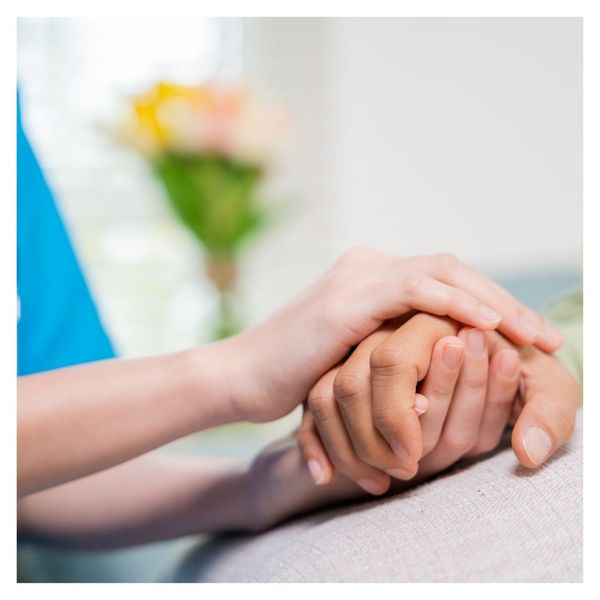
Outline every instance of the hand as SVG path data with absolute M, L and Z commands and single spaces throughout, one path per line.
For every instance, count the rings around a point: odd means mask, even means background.
M 233 409 L 238 418 L 257 422 L 270 420 L 283 416 L 304 400 L 314 382 L 348 353 L 350 349 L 378 328 L 384 321 L 404 315 L 415 309 L 439 315 L 447 315 L 463 323 L 487 330 L 497 328 L 518 344 L 537 343 L 543 350 L 555 350 L 561 343 L 561 335 L 542 321 L 541 317 L 518 302 L 504 290 L 476 271 L 448 255 L 400 259 L 367 249 L 356 249 L 344 256 L 316 283 L 275 315 L 254 329 L 223 343 L 223 347 L 235 349 L 226 356 Z
M 465 455 L 481 454 L 496 447 L 509 417 L 519 378 L 519 358 L 512 346 L 494 331 L 488 334 L 488 342 L 478 330 L 462 330 L 457 337 L 439 337 L 457 331 L 457 324 L 428 315 L 416 315 L 396 331 L 396 325 L 387 325 L 364 341 L 342 367 L 335 368 L 323 377 L 310 393 L 298 440 L 316 481 L 323 484 L 329 481 L 335 469 L 348 476 L 372 493 L 383 493 L 390 485 L 389 475 L 401 479 L 409 479 L 419 473 L 419 477 L 437 472 L 449 466 Z M 570 431 L 565 425 L 574 419 L 579 394 L 569 373 L 553 358 L 535 349 L 523 349 L 524 363 L 525 399 L 531 399 L 533 393 L 554 393 L 544 382 L 562 382 L 558 395 L 563 424 L 543 404 L 535 411 L 537 418 L 555 432 L 558 445 L 567 439 Z M 415 393 L 416 385 L 427 370 L 427 376 L 420 386 L 420 392 L 429 400 L 427 412 L 421 417 L 423 455 L 429 454 L 417 468 L 416 459 L 403 461 L 391 451 L 401 438 L 417 456 L 421 449 L 421 432 L 415 410 L 415 402 L 425 397 Z M 380 354 L 391 359 L 383 378 L 378 368 Z M 527 465 L 516 441 L 515 450 L 523 463 Z M 531 439 L 538 441 L 541 434 L 536 429 Z M 488 348 L 492 358 L 488 369 Z
M 317 483 L 327 483 L 335 470 L 345 474 L 371 493 L 384 493 L 390 485 L 390 476 L 407 481 L 417 474 L 419 458 L 438 446 L 445 419 L 447 423 L 440 450 L 448 457 L 463 453 L 467 444 L 481 452 L 495 447 L 505 426 L 518 385 L 518 356 L 514 350 L 506 349 L 494 354 L 488 371 L 489 358 L 485 335 L 477 329 L 459 329 L 459 325 L 449 319 L 420 314 L 413 317 L 398 328 L 396 323 L 388 323 L 361 343 L 343 366 L 335 368 L 322 378 L 310 393 L 299 435 L 299 442 Z M 481 421 L 480 441 L 472 438 L 477 436 Z M 387 362 L 382 371 L 382 355 Z
M 366 496 L 365 491 L 359 487 L 351 480 L 336 473 L 328 486 L 315 486 L 296 441 L 296 434 L 291 434 L 265 448 L 252 462 L 243 479 L 246 492 L 248 521 L 247 528 L 252 531 L 261 531 L 297 514 L 330 505 L 341 501 L 357 499 Z
M 421 390 L 429 395 L 429 408 L 421 418 L 425 445 L 433 447 L 420 462 L 416 478 L 409 482 L 392 479 L 393 489 L 402 490 L 447 468 L 462 458 L 486 452 L 496 447 L 506 424 L 515 390 L 514 364 L 514 348 L 497 333 L 487 334 L 487 349 L 492 358 L 488 364 L 480 353 L 473 357 L 470 366 L 463 331 L 456 337 L 445 337 L 435 343 L 431 368 Z M 306 451 L 302 452 L 295 438 L 291 436 L 266 448 L 255 460 L 245 477 L 251 528 L 260 531 L 296 514 L 339 502 L 365 497 L 368 492 L 338 470 L 333 471 L 328 485 L 315 486 L 306 463 Z M 522 378 L 521 385 L 524 405 L 513 433 L 513 448 L 523 465 L 534 466 L 524 449 L 522 439 L 529 426 L 535 425 L 543 428 L 551 438 L 551 447 L 544 460 L 570 436 L 580 395 L 578 385 L 557 360 L 537 350 L 523 349 L 520 354 Z M 459 395 L 455 393 L 458 388 L 456 368 L 443 368 L 443 352 L 449 346 L 464 346 L 460 372 L 470 393 Z M 428 377 L 431 388 L 424 387 Z M 480 419 L 470 418 L 479 413 Z
M 471 396 L 471 400 L 455 390 L 451 406 L 444 422 L 442 434 L 435 443 L 434 449 L 420 461 L 417 479 L 427 478 L 447 468 L 464 457 L 476 456 L 492 450 L 497 446 L 507 422 L 516 420 L 512 434 L 512 448 L 521 465 L 530 468 L 538 467 L 545 463 L 559 447 L 569 439 L 573 430 L 580 399 L 580 387 L 568 370 L 554 357 L 531 347 L 517 348 L 520 367 L 519 390 L 515 397 L 514 373 L 516 365 L 514 361 L 514 346 L 496 332 L 487 332 L 486 337 L 491 359 L 488 374 L 487 393 L 481 419 L 477 421 L 476 414 L 481 410 L 481 403 L 472 403 L 473 399 L 483 397 L 482 391 Z M 484 367 L 483 362 L 478 369 L 473 365 L 471 383 L 484 380 Z M 424 416 L 421 420 L 424 438 L 429 425 Z

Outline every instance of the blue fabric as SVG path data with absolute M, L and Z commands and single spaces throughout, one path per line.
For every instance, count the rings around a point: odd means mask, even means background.
M 20 303 L 20 318 L 18 322 L 18 374 L 23 375 L 91 361 L 115 357 L 115 353 L 103 326 L 55 203 L 53 196 L 22 127 L 20 109 L 17 105 L 17 287 Z

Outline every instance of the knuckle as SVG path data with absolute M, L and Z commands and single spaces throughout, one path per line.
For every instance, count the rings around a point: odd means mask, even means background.
M 518 316 L 526 319 L 532 323 L 539 328 L 541 328 L 544 322 L 542 317 L 536 312 L 525 307 L 521 305 L 518 305 L 517 310 Z
M 470 373 L 464 377 L 463 382 L 464 387 L 470 390 L 480 390 L 487 387 L 487 374 L 485 370 L 480 370 L 476 372 Z
M 371 371 L 380 374 L 384 374 L 388 373 L 393 374 L 416 371 L 416 366 L 412 364 L 405 350 L 399 346 L 394 347 L 383 345 L 378 347 L 371 353 L 370 360 L 370 365 Z
M 357 444 L 355 450 L 358 457 L 361 461 L 369 464 L 373 464 L 373 462 L 377 462 L 377 458 L 373 453 L 372 449 L 362 444 Z
M 333 384 L 333 390 L 336 401 L 338 404 L 346 406 L 354 404 L 359 398 L 361 394 L 369 384 L 368 377 L 352 371 L 341 370 L 336 377 Z
M 422 285 L 425 279 L 424 275 L 420 273 L 410 273 L 405 276 L 402 284 L 404 292 L 408 298 L 413 298 L 417 294 L 419 289 Z
M 451 431 L 443 435 L 443 441 L 444 445 L 450 452 L 461 455 L 467 452 L 477 444 L 477 437 L 471 432 Z
M 376 253 L 376 251 L 369 247 L 365 246 L 355 246 L 344 253 L 341 257 L 339 263 L 341 265 L 348 265 L 353 266 L 357 264 L 361 264 L 373 257 Z
M 443 273 L 450 273 L 454 271 L 458 266 L 460 262 L 458 258 L 453 254 L 448 252 L 444 252 L 437 255 L 437 259 L 439 267 Z
M 504 409 L 508 406 L 512 405 L 516 395 L 517 390 L 514 385 L 505 385 L 503 390 L 499 393 L 492 394 L 488 395 L 486 401 L 486 405 L 492 408 L 497 409 Z
M 332 458 L 333 463 L 336 471 L 338 471 L 347 477 L 354 479 L 357 473 L 359 473 L 361 469 L 361 465 L 357 459 L 336 453 Z
M 498 446 L 500 442 L 500 438 L 496 439 L 491 438 L 478 441 L 469 452 L 474 455 L 484 454 L 492 451 Z
M 332 417 L 332 409 L 335 401 L 332 393 L 327 393 L 320 391 L 314 391 L 309 394 L 307 404 L 316 421 L 323 421 Z
M 449 285 L 448 285 L 441 288 L 439 292 L 440 314 L 443 312 L 455 312 L 462 308 L 464 309 L 470 306 L 470 300 L 467 294 Z
M 445 377 L 438 379 L 432 380 L 430 379 L 428 383 L 429 389 L 429 394 L 435 397 L 440 398 L 446 398 L 451 395 L 454 389 L 455 385 L 454 379 Z
M 377 468 L 383 468 L 390 462 L 389 455 L 370 444 L 357 443 L 359 444 L 355 444 L 355 451 L 358 458 L 362 462 Z

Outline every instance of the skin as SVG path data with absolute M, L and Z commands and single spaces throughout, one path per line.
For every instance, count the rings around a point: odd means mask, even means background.
M 272 317 L 250 331 L 220 343 L 173 354 L 132 360 L 111 360 L 22 377 L 18 381 L 18 495 L 23 496 L 115 466 L 194 431 L 240 420 L 263 422 L 279 418 L 301 403 L 317 380 L 388 319 L 408 314 L 415 309 L 449 316 L 464 323 L 487 330 L 497 328 L 518 344 L 536 344 L 545 351 L 559 347 L 562 337 L 539 317 L 481 274 L 449 255 L 401 259 L 363 248 L 347 253 L 320 279 Z M 416 458 L 420 451 L 417 437 L 408 439 L 410 456 Z
M 444 469 L 464 457 L 482 454 L 497 447 L 516 401 L 521 396 L 520 408 L 512 435 L 513 449 L 521 464 L 532 469 L 544 463 L 571 434 L 580 395 L 579 386 L 565 368 L 553 357 L 533 347 L 516 347 L 496 332 L 487 332 L 463 327 L 451 319 L 419 314 L 401 323 L 388 323 L 363 341 L 343 364 L 332 369 L 311 390 L 299 435 L 299 443 L 316 484 L 325 485 L 339 472 L 372 494 L 381 494 L 389 489 L 392 479 L 406 480 L 425 477 Z M 419 417 L 415 408 L 418 397 L 426 398 L 426 412 Z M 533 439 L 538 441 L 537 454 L 526 436 L 535 427 Z M 539 439 L 546 443 L 540 452 Z
M 27 496 L 18 501 L 18 524 L 20 536 L 42 542 L 77 548 L 113 548 L 196 533 L 231 530 L 260 531 L 296 514 L 332 504 L 366 497 L 370 492 L 336 468 L 328 484 L 315 486 L 297 440 L 291 436 L 268 447 L 249 465 L 235 461 L 191 458 L 150 454 L 86 477 Z M 491 333 L 483 353 L 469 357 L 466 340 L 469 330 L 458 330 L 459 335 L 438 336 L 457 326 L 448 320 L 419 315 L 401 328 L 405 349 L 428 338 L 433 348 L 429 368 L 419 390 L 429 398 L 428 410 L 420 417 L 426 456 L 420 461 L 415 479 L 406 481 L 383 474 L 390 479 L 392 489 L 400 491 L 449 467 L 464 456 L 475 455 L 495 448 L 510 411 L 516 385 L 519 381 L 526 408 L 521 409 L 521 430 L 516 426 L 513 435 L 518 440 L 528 423 L 545 421 L 552 429 L 556 447 L 570 435 L 579 392 L 578 387 L 552 356 L 532 349 L 523 349 L 517 363 L 515 350 L 499 336 Z M 444 351 L 449 347 L 459 349 L 459 364 L 450 369 L 444 361 Z M 558 423 L 547 418 L 549 404 Z M 483 414 L 480 419 L 464 419 L 471 414 Z M 520 363 L 519 377 L 514 377 L 514 367 Z M 519 458 L 527 465 L 526 455 Z

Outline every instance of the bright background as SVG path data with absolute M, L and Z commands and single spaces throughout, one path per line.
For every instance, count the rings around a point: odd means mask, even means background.
M 290 204 L 287 217 L 252 244 L 244 256 L 240 289 L 248 325 L 264 318 L 323 271 L 342 251 L 361 243 L 402 255 L 451 251 L 504 284 L 530 305 L 539 307 L 577 282 L 581 263 L 581 75 L 581 21 L 577 19 L 204 19 L 20 19 L 18 27 L 18 69 L 25 123 L 67 221 L 110 334 L 122 356 L 133 356 L 174 350 L 198 343 L 208 326 L 216 301 L 213 289 L 203 280 L 201 256 L 196 243 L 171 215 L 161 191 L 139 158 L 114 142 L 106 131 L 125 96 L 163 79 L 192 83 L 209 78 L 243 79 L 279 98 L 288 108 L 292 124 L 290 143 L 270 179 L 269 194 Z M 62 578 L 140 578 L 138 566 L 167 555 L 165 544 L 79 561 L 76 571 L 65 552 L 45 559 Z M 289 431 L 297 421 L 297 413 L 276 424 L 262 427 L 239 426 L 195 436 L 174 449 L 249 456 L 274 436 Z

